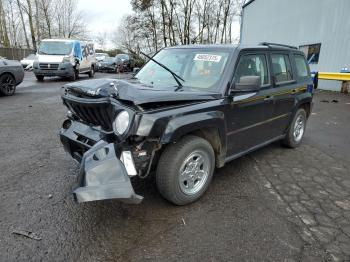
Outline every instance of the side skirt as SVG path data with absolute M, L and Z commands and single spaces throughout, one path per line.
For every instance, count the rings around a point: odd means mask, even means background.
M 283 139 L 285 136 L 285 134 L 284 134 L 264 142 L 263 143 L 253 147 L 247 150 L 241 152 L 237 154 L 232 155 L 225 158 L 225 163 L 226 163 L 233 160 L 238 158 L 249 153 L 254 151 L 267 145 L 279 140 Z

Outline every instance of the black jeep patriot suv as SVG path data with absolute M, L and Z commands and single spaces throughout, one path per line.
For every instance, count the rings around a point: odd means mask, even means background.
M 63 103 L 69 110 L 60 132 L 60 138 L 66 151 L 80 163 L 80 171 L 73 191 L 76 201 L 81 202 L 108 199 L 117 199 L 130 203 L 140 203 L 143 197 L 135 193 L 130 179 L 134 177 L 144 178 L 155 170 L 157 187 L 162 195 L 171 202 L 178 205 L 188 204 L 201 197 L 210 184 L 215 168 L 220 168 L 230 161 L 261 147 L 278 140 L 288 147 L 295 148 L 301 143 L 312 105 L 313 87 L 310 71 L 303 53 L 290 46 L 266 43 L 255 46 L 214 45 L 194 45 L 173 47 L 163 49 L 147 62 L 136 75 L 128 80 L 106 79 L 88 80 L 64 85 Z

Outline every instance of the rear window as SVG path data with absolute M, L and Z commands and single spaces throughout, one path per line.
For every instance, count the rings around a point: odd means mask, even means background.
M 308 70 L 305 58 L 301 55 L 295 55 L 295 60 L 297 72 L 298 77 L 307 77 L 308 75 Z

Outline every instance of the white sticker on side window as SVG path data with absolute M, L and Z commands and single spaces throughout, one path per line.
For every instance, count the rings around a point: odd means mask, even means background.
M 216 62 L 216 63 L 220 62 L 222 56 L 218 55 L 206 54 L 196 54 L 194 58 L 195 61 L 199 61 Z

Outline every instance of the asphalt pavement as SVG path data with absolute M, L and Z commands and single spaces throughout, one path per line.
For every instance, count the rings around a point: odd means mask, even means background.
M 126 205 L 113 200 L 79 204 L 75 203 L 70 192 L 78 166 L 64 151 L 59 141 L 58 131 L 67 111 L 61 101 L 62 86 L 65 82 L 55 77 L 38 84 L 32 73 L 27 72 L 23 82 L 13 97 L 0 97 L 0 261 L 339 261 L 350 260 L 350 113 L 350 96 L 331 92 L 318 92 L 315 96 L 315 106 L 308 124 L 303 145 L 295 150 L 283 148 L 277 143 L 236 160 L 215 171 L 214 179 L 206 194 L 197 202 L 187 206 L 177 207 L 164 200 L 156 190 L 154 177 L 134 182 L 137 193 L 146 197 L 140 205 Z M 123 78 L 127 75 L 103 74 L 97 73 L 95 77 Z

